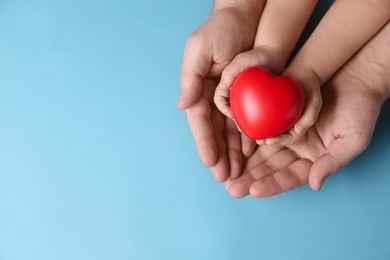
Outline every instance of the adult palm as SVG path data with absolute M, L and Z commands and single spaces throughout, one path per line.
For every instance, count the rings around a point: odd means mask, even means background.
M 268 197 L 309 183 L 314 190 L 319 190 L 325 178 L 339 170 L 365 149 L 370 141 L 377 117 L 379 113 L 381 104 L 376 93 L 364 86 L 357 86 L 352 90 L 345 89 L 334 82 L 324 88 L 325 105 L 316 123 L 298 143 L 287 147 L 260 145 L 252 157 L 248 160 L 241 177 L 235 180 L 226 182 L 227 191 L 234 197 L 242 197 L 250 194 L 255 197 Z
M 216 83 L 213 79 L 218 78 L 224 69 L 236 55 L 251 48 L 253 44 L 259 18 L 263 7 L 257 4 L 258 1 L 243 1 L 238 7 L 226 6 L 215 6 L 218 8 L 206 23 L 197 29 L 188 40 L 185 50 L 181 75 L 182 95 L 177 105 L 181 109 L 186 109 L 188 119 L 201 159 L 206 166 L 211 167 L 217 181 L 225 181 L 231 172 L 236 172 L 235 176 L 239 174 L 239 170 L 232 165 L 242 165 L 232 162 L 229 169 L 228 158 L 226 154 L 226 144 L 222 133 L 225 126 L 225 120 L 223 116 L 213 105 L 213 97 Z M 245 154 L 253 152 L 254 144 L 243 138 L 248 145 L 243 145 Z
M 238 198 L 250 194 L 255 197 L 266 197 L 290 190 L 308 183 L 315 191 L 320 189 L 326 177 L 335 173 L 363 151 L 369 143 L 383 102 L 390 96 L 390 52 L 388 41 L 390 34 L 390 23 L 388 23 L 364 48 L 343 67 L 323 89 L 323 96 L 324 104 L 316 124 L 310 128 L 305 137 L 295 144 L 290 146 L 264 145 L 258 147 L 254 154 L 247 161 L 240 179 L 226 181 L 226 188 L 232 197 Z

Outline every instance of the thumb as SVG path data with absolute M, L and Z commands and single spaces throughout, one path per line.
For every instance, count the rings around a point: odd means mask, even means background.
M 205 45 L 202 40 L 198 37 L 192 36 L 187 43 L 184 54 L 182 69 L 180 77 L 181 83 L 182 94 L 177 104 L 178 108 L 183 110 L 188 108 L 197 102 L 202 92 L 203 86 L 203 82 L 208 73 L 210 69 L 212 60 L 210 54 L 211 52 L 206 49 Z
M 309 183 L 311 188 L 316 191 L 320 190 L 322 186 L 325 179 L 329 176 L 337 172 L 351 161 L 358 155 L 365 150 L 368 145 L 370 140 L 370 136 L 357 135 L 349 136 L 341 137 L 334 139 L 326 149 L 324 153 L 314 162 L 310 170 L 309 177 Z

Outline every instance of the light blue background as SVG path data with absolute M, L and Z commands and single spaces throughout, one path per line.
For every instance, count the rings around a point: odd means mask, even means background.
M 0 260 L 125 259 L 211 259 L 215 260 L 246 259 L 390 259 L 390 211 L 390 134 L 390 103 L 383 109 L 373 140 L 367 151 L 337 175 L 329 179 L 321 192 L 316 193 L 305 187 L 270 198 L 233 200 L 226 194 L 222 185 L 215 183 L 209 171 L 200 162 L 184 113 L 175 108 L 179 92 L 179 75 L 184 44 L 191 32 L 206 19 L 213 1 L 141 0 L 92 1 L 82 0 L 55 1 L 51 0 L 17 1 L 0 0 Z

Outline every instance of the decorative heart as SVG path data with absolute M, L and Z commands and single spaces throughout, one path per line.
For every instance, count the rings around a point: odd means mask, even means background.
M 230 104 L 234 119 L 241 130 L 250 138 L 254 140 L 258 140 L 278 136 L 293 126 L 297 121 L 303 111 L 305 100 L 304 91 L 301 85 L 290 78 L 283 76 L 276 76 L 266 69 L 259 67 L 251 67 L 240 73 L 235 80 L 232 86 L 230 94 Z

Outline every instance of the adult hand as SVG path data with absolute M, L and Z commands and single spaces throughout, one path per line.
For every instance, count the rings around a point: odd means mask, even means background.
M 241 177 L 235 180 L 226 181 L 226 188 L 232 197 L 238 198 L 250 194 L 255 197 L 266 197 L 290 190 L 309 183 L 312 189 L 316 190 L 320 189 L 326 177 L 337 172 L 365 149 L 369 143 L 383 102 L 390 96 L 390 46 L 389 42 L 390 36 L 390 22 L 345 65 L 323 89 L 324 104 L 316 123 L 299 142 L 291 146 L 282 147 L 274 145 L 263 145 L 258 147 L 253 156 L 249 158 Z
M 217 1 L 215 11 L 208 21 L 195 31 L 189 39 L 185 49 L 181 75 L 182 95 L 177 105 L 179 109 L 186 109 L 189 122 L 201 159 L 205 165 L 212 168 L 217 181 L 224 181 L 228 176 L 228 164 L 225 148 L 226 144 L 222 137 L 225 120 L 212 104 L 215 84 L 211 79 L 218 78 L 223 70 L 237 54 L 249 49 L 253 46 L 258 21 L 263 7 L 260 3 L 265 1 L 258 0 L 242 1 L 226 1 Z M 248 139 L 243 138 L 243 149 L 246 154 L 250 154 L 255 146 Z

